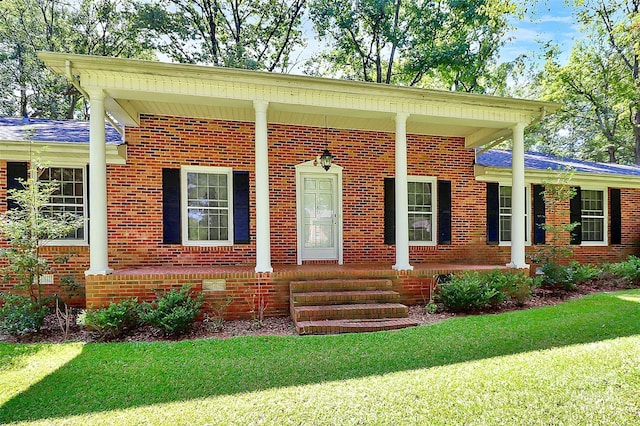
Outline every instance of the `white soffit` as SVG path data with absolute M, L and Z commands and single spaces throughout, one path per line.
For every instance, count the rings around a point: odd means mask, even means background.
M 547 113 L 552 113 L 560 106 L 554 103 L 503 98 L 479 95 L 339 80 L 203 66 L 40 52 L 40 56 L 48 67 L 64 76 L 70 68 L 72 75 L 79 76 L 83 89 L 102 89 L 106 94 L 105 104 L 108 112 L 128 127 L 139 125 L 139 115 L 150 114 L 246 121 L 254 121 L 253 100 L 269 100 L 269 121 L 273 123 L 323 126 L 326 115 L 329 127 L 395 132 L 394 115 L 399 112 L 408 113 L 407 131 L 412 133 L 467 137 L 466 147 L 476 147 L 509 134 L 516 123 L 527 123 Z

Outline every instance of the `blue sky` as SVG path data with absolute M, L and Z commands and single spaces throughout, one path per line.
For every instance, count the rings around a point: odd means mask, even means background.
M 560 59 L 566 61 L 575 40 L 580 37 L 577 25 L 572 15 L 572 8 L 566 5 L 563 0 L 538 1 L 538 5 L 521 20 L 512 20 L 512 25 L 516 27 L 508 36 L 512 39 L 501 49 L 501 61 L 509 61 L 521 54 L 530 51 L 540 52 L 540 42 L 552 41 L 559 46 L 562 53 Z

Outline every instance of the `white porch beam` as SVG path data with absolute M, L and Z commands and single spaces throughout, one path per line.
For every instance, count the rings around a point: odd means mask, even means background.
M 512 165 L 512 195 L 511 240 L 511 261 L 507 266 L 511 268 L 529 268 L 525 261 L 525 178 L 524 155 L 524 135 L 525 123 L 518 123 L 513 128 Z
M 397 113 L 395 119 L 396 127 L 395 150 L 395 190 L 396 224 L 396 262 L 392 269 L 400 271 L 413 269 L 409 262 L 408 204 L 407 162 L 407 151 L 406 128 L 407 120 L 410 114 L 404 113 Z
M 255 271 L 259 273 L 270 273 L 274 271 L 271 265 L 270 230 L 270 206 L 268 157 L 268 142 L 267 119 L 268 101 L 257 100 L 253 102 L 255 113 L 255 164 L 256 186 L 256 264 Z
M 106 275 L 114 272 L 108 265 L 107 195 L 106 172 L 106 143 L 104 93 L 100 88 L 88 91 L 90 98 L 90 141 L 89 154 L 90 186 L 89 190 L 90 204 L 90 265 L 89 270 L 85 271 L 85 275 Z

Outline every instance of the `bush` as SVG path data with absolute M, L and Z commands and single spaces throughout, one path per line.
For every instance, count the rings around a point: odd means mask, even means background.
M 577 285 L 596 278 L 599 277 L 602 270 L 595 266 L 587 264 L 582 264 L 575 262 L 570 262 L 569 266 L 572 271 L 572 278 L 573 282 Z
M 42 326 L 45 317 L 48 312 L 48 307 L 30 299 L 30 297 L 7 293 L 0 293 L 0 296 L 3 300 L 3 304 L 0 308 L 0 329 L 9 334 L 14 336 L 18 336 L 39 331 Z
M 480 309 L 503 301 L 506 296 L 499 290 L 491 285 L 487 279 L 476 271 L 471 272 L 467 271 L 459 276 L 453 276 L 450 281 L 440 285 L 437 295 L 437 300 L 443 304 L 445 308 L 455 312 L 466 312 Z
M 156 293 L 157 300 L 154 304 L 144 303 L 140 306 L 140 318 L 145 322 L 160 330 L 166 335 L 176 335 L 183 334 L 189 330 L 192 323 L 198 314 L 204 302 L 204 297 L 202 293 L 194 298 L 189 286 L 184 286 L 179 290 L 173 289 L 167 292 L 161 293 Z
M 536 282 L 522 271 L 514 272 L 505 272 L 496 270 L 484 275 L 490 286 L 499 291 L 502 295 L 506 296 L 503 300 L 509 299 L 510 298 L 515 300 L 518 306 L 522 306 L 526 302 L 531 299 L 533 289 L 537 286 Z
M 126 299 L 116 303 L 110 303 L 108 307 L 92 310 L 88 310 L 77 322 L 82 323 L 90 330 L 97 332 L 103 339 L 110 339 L 119 337 L 138 326 L 140 322 L 137 311 L 138 305 L 137 297 L 132 299 Z
M 608 270 L 613 274 L 621 278 L 624 278 L 632 282 L 637 281 L 640 277 L 640 258 L 630 255 L 625 262 L 616 263 L 608 265 Z
M 583 265 L 574 261 L 565 266 L 557 263 L 551 262 L 542 265 L 541 269 L 544 274 L 542 278 L 542 285 L 549 287 L 560 287 L 566 290 L 574 290 L 578 284 L 582 283 L 599 276 L 601 270 L 595 266 L 589 265 Z

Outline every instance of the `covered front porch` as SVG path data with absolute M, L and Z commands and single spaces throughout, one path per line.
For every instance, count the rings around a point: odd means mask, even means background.
M 194 292 L 203 292 L 205 296 L 205 312 L 212 312 L 224 305 L 228 306 L 223 313 L 226 319 L 257 318 L 261 313 L 265 316 L 275 316 L 288 315 L 290 311 L 290 283 L 301 281 L 330 280 L 390 280 L 394 291 L 400 294 L 399 302 L 408 305 L 426 304 L 429 300 L 439 275 L 460 273 L 464 271 L 486 271 L 508 268 L 504 265 L 457 264 L 414 264 L 412 270 L 394 271 L 389 263 L 363 263 L 346 265 L 328 264 L 282 265 L 275 264 L 271 273 L 255 272 L 254 265 L 202 267 L 154 267 L 118 270 L 109 275 L 87 275 L 86 280 L 86 306 L 103 306 L 111 302 L 137 296 L 141 301 L 154 299 L 154 291 L 181 287 L 188 284 Z

